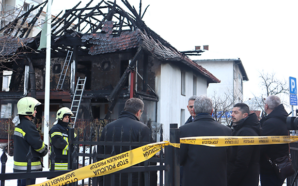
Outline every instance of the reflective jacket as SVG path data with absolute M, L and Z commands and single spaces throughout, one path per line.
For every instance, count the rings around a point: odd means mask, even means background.
M 63 122 L 60 120 L 58 120 L 58 123 L 52 127 L 50 131 L 49 132 L 51 140 L 51 144 L 53 145 L 53 149 L 50 149 L 55 152 L 55 170 L 67 170 L 68 168 L 68 152 L 69 148 L 68 137 L 68 123 Z
M 31 160 L 31 170 L 34 171 L 38 171 L 42 170 L 42 166 L 41 162 L 42 154 L 46 149 L 46 147 L 43 141 L 42 141 L 38 131 L 37 130 L 35 124 L 25 117 L 24 116 L 20 116 L 20 122 L 19 124 L 15 126 L 14 134 L 13 139 L 14 137 L 14 166 L 13 168 L 15 172 L 22 171 L 26 171 L 27 169 L 27 159 L 26 157 L 29 151 L 29 147 L 31 150 L 33 157 Z

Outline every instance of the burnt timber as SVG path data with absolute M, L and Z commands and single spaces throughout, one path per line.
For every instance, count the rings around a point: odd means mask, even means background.
M 159 63 L 174 63 L 185 68 L 191 69 L 197 74 L 207 79 L 207 83 L 216 83 L 220 82 L 217 78 L 205 69 L 188 58 L 186 54 L 180 52 L 156 33 L 148 27 L 142 19 L 148 7 L 142 13 L 141 2 L 139 12 L 126 0 L 121 0 L 128 10 L 128 12 L 121 8 L 117 3 L 103 0 L 93 7 L 89 7 L 93 0 L 91 0 L 82 8 L 78 8 L 81 2 L 71 9 L 66 10 L 64 14 L 60 16 L 62 13 L 52 19 L 51 70 L 51 100 L 55 100 L 59 103 L 63 103 L 70 104 L 75 82 L 78 77 L 87 77 L 86 89 L 84 92 L 83 99 L 86 103 L 86 110 L 90 109 L 92 103 L 96 102 L 103 103 L 110 103 L 105 112 L 105 119 L 108 119 L 119 99 L 125 99 L 129 98 L 131 88 L 129 87 L 133 86 L 133 96 L 137 97 L 150 101 L 158 102 L 159 98 L 155 89 L 155 78 L 157 75 L 156 66 Z M 18 60 L 4 63 L 0 66 L 1 71 L 8 68 L 13 70 L 12 81 L 9 94 L 6 92 L 0 92 L 0 98 L 11 99 L 21 98 L 24 87 L 24 66 L 28 65 L 30 69 L 30 77 L 28 89 L 30 95 L 42 100 L 44 99 L 44 79 L 45 57 L 45 49 L 37 50 L 40 42 L 41 32 L 34 37 L 28 37 L 47 1 L 35 7 L 32 7 L 29 11 L 19 17 L 0 30 L 3 35 L 0 39 L 1 56 L 7 57 L 19 53 Z M 62 90 L 56 90 L 60 70 L 68 50 L 74 51 L 70 69 L 67 74 Z M 36 8 L 39 12 L 31 19 L 27 27 L 22 27 Z M 127 82 L 132 71 L 135 73 L 135 82 L 131 84 Z M 84 118 L 95 118 L 91 115 Z

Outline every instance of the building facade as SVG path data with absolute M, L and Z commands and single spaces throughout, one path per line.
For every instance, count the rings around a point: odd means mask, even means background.
M 197 64 L 201 65 L 221 80 L 221 82 L 217 84 L 210 84 L 207 91 L 207 95 L 213 99 L 214 105 L 214 118 L 224 124 L 229 124 L 231 120 L 231 111 L 234 104 L 241 102 L 243 102 L 243 82 L 249 80 L 242 62 L 240 58 L 236 59 L 210 59 L 194 60 Z
M 133 20 L 126 11 L 117 6 L 102 4 L 90 8 L 88 3 L 84 9 L 75 7 L 66 11 L 61 17 L 52 20 L 52 32 L 50 82 L 50 124 L 54 121 L 56 111 L 63 106 L 70 107 L 75 104 L 72 98 L 76 95 L 76 87 L 80 87 L 78 78 L 86 78 L 84 85 L 84 92 L 80 98 L 81 102 L 79 109 L 76 113 L 77 121 L 76 125 L 85 128 L 86 124 L 91 123 L 98 119 L 111 121 L 117 119 L 123 109 L 125 101 L 131 97 L 136 97 L 144 100 L 145 106 L 141 121 L 148 125 L 159 127 L 162 123 L 164 130 L 164 139 L 168 139 L 169 123 L 175 123 L 182 124 L 189 115 L 186 108 L 189 96 L 206 94 L 208 85 L 221 82 L 214 75 L 181 53 L 148 27 L 132 9 L 130 14 L 135 16 Z M 13 70 L 7 91 L 0 92 L 0 99 L 1 105 L 6 105 L 6 108 L 11 108 L 11 116 L 15 115 L 17 100 L 24 96 L 36 97 L 42 103 L 44 102 L 45 80 L 45 70 L 46 54 L 45 50 L 37 50 L 40 39 L 40 34 L 33 38 L 28 35 L 28 30 L 24 29 L 20 31 L 24 37 L 9 39 L 9 43 L 12 47 L 4 51 L 0 55 L 11 56 L 15 51 L 29 52 L 17 61 L 17 63 L 7 63 L 8 67 Z M 44 109 L 41 105 L 37 111 L 38 123 L 42 123 Z M 9 33 L 13 33 L 15 30 L 7 32 L 2 28 L 2 34 L 8 33 L 0 41 L 6 40 Z M 68 61 L 68 71 L 63 73 L 64 65 Z M 95 18 L 99 22 L 95 24 L 87 20 Z M 67 57 L 70 51 L 72 54 L 71 59 Z M 65 79 L 62 84 L 60 81 L 61 77 Z M 26 17 L 19 17 L 20 21 Z M 28 51 L 30 47 L 34 52 Z M 23 42 L 21 46 L 18 41 Z

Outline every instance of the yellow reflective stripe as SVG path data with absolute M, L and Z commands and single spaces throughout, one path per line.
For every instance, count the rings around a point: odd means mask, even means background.
M 18 162 L 14 161 L 14 165 L 19 166 L 27 166 L 27 162 Z M 31 162 L 31 166 L 34 166 L 41 165 L 41 162 L 39 161 L 37 162 Z
M 68 166 L 64 167 L 56 167 L 55 165 L 55 170 L 68 170 Z
M 27 132 L 24 132 L 21 128 L 15 127 L 15 131 L 16 131 L 20 133 L 25 137 L 26 133 Z
M 57 170 L 68 170 L 68 163 L 55 163 L 54 169 Z M 50 167 L 51 169 L 51 165 L 50 163 Z
M 69 145 L 68 141 L 68 137 L 63 137 L 63 138 L 67 143 L 67 144 L 63 150 L 62 153 L 62 155 L 67 155 L 68 153 L 68 143 Z
M 35 151 L 39 152 L 43 150 L 45 147 L 44 141 L 42 144 L 42 147 L 38 149 L 35 149 Z
M 60 132 L 55 132 L 51 134 L 51 138 L 56 135 L 58 135 L 62 136 L 62 133 Z
M 55 166 L 68 166 L 68 163 L 55 163 Z

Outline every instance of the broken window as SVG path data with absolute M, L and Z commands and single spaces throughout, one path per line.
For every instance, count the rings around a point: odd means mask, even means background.
M 120 76 L 121 78 L 127 68 L 129 64 L 129 60 L 122 60 L 121 63 Z M 125 82 L 124 87 L 128 87 L 128 82 L 129 81 Z
M 8 104 L 1 104 L 1 112 L 0 117 L 3 118 L 11 118 L 12 116 L 12 104 L 10 103 L 6 103 Z
M 101 119 L 100 116 L 100 105 L 96 105 L 98 106 L 92 106 L 92 110 L 93 118 L 96 119 Z
M 82 61 L 78 62 L 78 67 L 77 65 L 78 69 L 77 67 L 78 76 L 80 76 L 82 78 L 87 77 L 85 85 L 85 90 L 91 90 L 92 74 L 92 62 L 90 61 Z
M 12 72 L 13 71 L 5 71 L 4 69 L 3 73 L 2 86 L 2 91 L 7 91 L 7 93 L 10 89 L 9 88 L 11 80 Z

